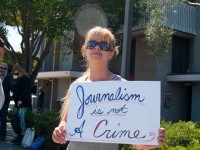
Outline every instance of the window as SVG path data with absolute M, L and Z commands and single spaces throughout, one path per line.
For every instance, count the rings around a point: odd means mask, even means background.
M 189 39 L 184 38 L 176 36 L 173 36 L 172 43 L 172 73 L 179 74 L 183 74 L 187 73 L 189 66 L 189 51 L 190 43 Z

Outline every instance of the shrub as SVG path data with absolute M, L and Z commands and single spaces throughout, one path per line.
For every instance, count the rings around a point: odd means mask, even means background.
M 121 144 L 119 150 L 134 150 L 133 146 L 128 144 Z
M 25 121 L 27 129 L 29 126 L 30 128 L 33 127 L 34 123 L 35 114 L 33 113 L 32 112 L 30 109 L 27 109 L 25 117 Z M 16 113 L 17 109 L 15 108 L 8 110 L 8 119 L 9 121 L 14 117 L 12 116 Z
M 195 150 L 199 149 L 200 145 L 200 132 L 199 123 L 192 122 L 190 121 L 188 122 L 180 121 L 176 123 L 174 123 L 162 121 L 161 126 L 162 126 L 166 129 L 167 139 L 165 144 L 160 148 L 158 149 L 161 149 L 166 150 L 164 149 L 173 150 L 186 150 L 191 149 Z
M 181 121 L 174 123 L 167 121 L 162 120 L 161 123 L 161 127 L 164 127 L 166 131 L 166 136 L 167 138 L 165 143 L 162 147 L 155 149 L 158 150 L 200 150 L 200 122 L 190 122 L 192 121 L 187 122 Z M 120 150 L 133 150 L 135 149 L 131 146 L 133 145 L 120 145 Z
M 53 142 L 51 137 L 52 135 L 52 133 L 55 127 L 58 125 L 59 121 L 58 116 L 59 116 L 58 111 L 54 111 L 56 110 L 52 111 L 42 111 L 36 114 L 35 118 L 34 119 L 34 126 L 36 134 L 36 138 L 38 136 L 43 136 L 45 139 L 45 149 L 48 150 L 56 149 L 57 144 Z
M 28 128 L 30 128 L 34 127 L 34 119 L 36 116 L 35 112 L 34 114 L 30 109 L 27 109 L 25 117 L 26 127 Z
M 14 109 L 9 109 L 8 112 L 8 119 L 11 120 L 14 114 Z

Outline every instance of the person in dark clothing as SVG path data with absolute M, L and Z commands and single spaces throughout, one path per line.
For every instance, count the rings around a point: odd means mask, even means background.
M 1 37 L 0 39 L 0 60 L 2 60 L 4 55 L 8 50 L 9 52 L 9 50 L 6 45 L 3 39 Z M 5 98 L 3 90 L 2 82 L 0 79 L 0 111 L 2 109 L 5 99 Z
M 43 87 L 39 87 L 38 96 L 38 102 L 37 107 L 38 105 L 38 110 L 41 110 L 43 108 L 44 100 L 44 92 L 42 88 Z
M 6 137 L 6 127 L 8 112 L 8 110 L 10 102 L 10 98 L 11 82 L 12 80 L 10 76 L 8 75 L 7 74 L 8 67 L 6 63 L 2 63 L 1 65 L 0 63 L 0 77 L 2 81 L 5 98 L 5 101 L 3 106 L 1 110 L 0 111 L 0 122 L 1 120 L 0 125 L 0 141 L 4 141 Z
M 15 143 L 13 144 L 20 145 L 23 137 L 23 135 L 26 129 L 25 116 L 28 109 L 32 110 L 32 106 L 31 91 L 31 82 L 29 77 L 25 70 L 18 64 L 17 64 L 13 67 L 12 72 L 14 81 L 15 79 L 15 84 L 14 84 L 12 89 L 13 93 L 13 98 L 15 102 L 15 106 L 19 115 L 20 119 L 20 126 L 22 131 L 18 137 L 11 142 Z
M 13 100 L 15 104 L 15 108 L 18 108 L 17 104 L 18 96 L 19 98 L 18 93 L 19 79 L 18 79 L 13 76 L 12 85 L 12 100 Z

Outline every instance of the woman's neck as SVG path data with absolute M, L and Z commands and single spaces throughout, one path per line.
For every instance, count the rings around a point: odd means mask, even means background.
M 90 67 L 90 70 L 89 75 L 87 80 L 90 81 L 104 81 L 111 80 L 114 75 L 112 72 L 110 72 L 108 68 L 104 66 L 105 67 L 98 66 L 94 66 L 96 67 Z

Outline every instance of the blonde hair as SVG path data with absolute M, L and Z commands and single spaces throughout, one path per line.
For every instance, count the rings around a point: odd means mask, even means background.
M 111 50 L 109 50 L 114 52 L 114 56 L 113 57 L 117 56 L 119 53 L 119 46 L 116 46 L 116 41 L 115 37 L 112 33 L 108 28 L 101 27 L 99 26 L 95 26 L 95 27 L 89 30 L 86 35 L 84 43 L 82 46 L 81 51 L 83 57 L 85 57 L 85 50 L 87 46 L 88 41 L 95 39 L 93 38 L 98 38 L 102 41 L 103 41 L 107 42 L 110 46 Z M 86 64 L 86 70 L 83 75 L 84 77 L 84 75 L 88 75 L 90 71 L 89 66 L 90 65 Z
M 97 26 L 88 31 L 86 35 L 84 44 L 82 46 L 81 51 L 83 58 L 85 55 L 85 51 L 88 41 L 92 40 L 94 38 L 98 38 L 102 41 L 103 41 L 107 42 L 110 46 L 111 50 L 109 50 L 114 52 L 114 56 L 118 55 L 119 51 L 118 48 L 119 47 L 114 44 L 116 44 L 116 40 L 115 37 L 109 29 L 103 27 Z M 66 94 L 64 102 L 61 109 L 60 118 L 61 120 L 65 120 L 67 116 L 68 108 L 69 101 L 71 88 L 69 88 L 67 94 Z M 86 81 L 87 78 L 90 70 L 89 71 L 89 67 L 88 67 L 85 73 L 79 78 L 75 81 L 73 82 L 82 82 Z
M 67 118 L 66 119 L 67 115 L 66 117 L 68 111 L 68 107 L 70 95 L 70 88 L 69 88 L 66 95 L 64 99 L 64 103 L 62 105 L 60 116 L 60 120 L 66 120 Z
M 81 51 L 84 58 L 85 53 L 84 55 L 84 51 L 85 51 L 88 41 L 89 41 L 96 37 L 103 41 L 105 41 L 109 44 L 111 49 L 110 51 L 114 51 L 115 55 L 114 56 L 118 55 L 119 51 L 118 48 L 119 47 L 114 44 L 116 44 L 116 40 L 115 37 L 109 29 L 103 27 L 97 26 L 95 26 L 95 27 L 89 30 L 86 35 L 84 44 L 83 45 L 81 49 Z
M 71 89 L 71 86 L 70 86 L 64 99 L 64 102 L 61 109 L 60 118 L 61 120 L 65 120 L 67 116 L 69 102 Z M 74 81 L 73 83 L 83 82 L 86 81 L 86 80 L 88 76 L 89 75 L 84 75 Z
M 28 76 L 27 72 L 25 70 L 22 66 L 17 63 L 17 64 L 14 65 L 12 69 L 12 72 L 13 74 L 15 70 L 16 72 L 16 70 L 20 72 L 22 76 Z

